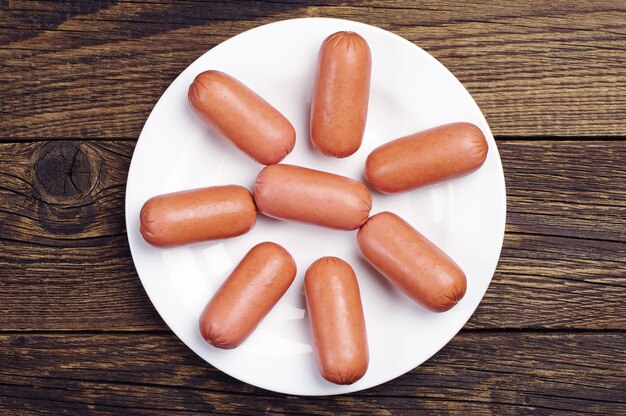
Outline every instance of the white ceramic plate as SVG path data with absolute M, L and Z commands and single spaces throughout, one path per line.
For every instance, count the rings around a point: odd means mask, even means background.
M 178 76 L 155 106 L 144 127 L 133 156 L 128 179 L 126 199 L 126 220 L 131 253 L 145 290 L 165 322 L 186 345 L 213 366 L 246 383 L 279 392 L 304 395 L 323 395 L 353 392 L 381 384 L 415 368 L 441 349 L 464 325 L 478 305 L 488 287 L 497 264 L 503 240 L 505 220 L 505 185 L 500 159 L 493 136 L 479 108 L 458 80 L 437 60 L 408 41 L 379 28 L 344 20 L 312 18 L 282 21 L 255 28 L 230 39 L 208 51 Z M 373 192 L 373 213 L 389 210 L 399 214 L 444 250 L 465 270 L 468 280 L 466 297 L 452 310 L 439 314 L 427 311 L 395 289 L 360 257 L 356 243 L 356 233 L 270 219 L 260 215 L 254 230 L 237 238 L 172 249 L 155 249 L 143 241 L 139 231 L 139 209 L 151 196 L 185 189 L 226 184 L 240 184 L 251 188 L 262 166 L 248 158 L 226 140 L 215 135 L 192 113 L 187 102 L 187 88 L 198 73 L 213 68 L 233 75 L 269 101 L 291 121 L 297 131 L 297 146 L 284 162 L 362 179 L 365 158 L 374 148 L 391 139 L 448 122 L 465 121 L 477 124 L 487 136 L 490 149 L 484 166 L 471 175 L 418 190 L 390 196 Z M 373 62 L 370 106 L 363 144 L 357 153 L 346 159 L 330 159 L 314 151 L 308 137 L 310 98 L 318 49 L 326 36 L 340 30 L 356 31 L 370 44 Z M 316 369 L 303 292 L 303 274 L 314 259 L 331 254 L 350 262 L 358 276 L 367 327 L 371 362 L 365 377 L 351 386 L 337 386 L 323 380 Z M 235 350 L 219 350 L 207 344 L 198 332 L 198 318 L 204 306 L 238 261 L 256 244 L 269 239 L 285 247 L 297 261 L 298 273 L 294 284 L 247 341 Z

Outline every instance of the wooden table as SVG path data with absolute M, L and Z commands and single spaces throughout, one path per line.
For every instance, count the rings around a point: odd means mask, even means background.
M 225 1 L 3 1 L 0 5 L 0 414 L 172 414 L 202 412 L 227 413 L 344 413 L 411 414 L 422 409 L 430 414 L 542 414 L 567 413 L 626 414 L 626 3 L 622 1 L 537 1 L 485 4 L 369 0 L 352 3 Z M 487 294 L 469 323 L 445 348 L 422 366 L 384 385 L 346 396 L 309 398 L 276 394 L 244 384 L 212 368 L 181 343 L 161 320 L 141 286 L 129 252 L 124 221 L 125 182 L 133 149 L 145 119 L 164 90 L 185 67 L 211 47 L 245 30 L 277 20 L 312 16 L 338 17 L 370 23 L 404 36 L 436 57 L 462 81 L 482 109 L 496 137 L 506 176 L 508 207 L 506 235 L 499 265 Z

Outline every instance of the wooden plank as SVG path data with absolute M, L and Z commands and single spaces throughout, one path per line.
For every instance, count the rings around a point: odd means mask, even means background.
M 109 142 L 102 144 L 95 142 L 56 141 L 52 142 L 10 143 L 0 145 L 0 235 L 4 239 L 50 246 L 92 246 L 94 240 L 124 235 L 124 200 L 126 179 L 134 144 L 129 142 Z
M 68 240 L 80 240 L 117 235 L 124 231 L 123 211 L 126 175 L 134 147 L 134 142 L 95 142 L 62 141 L 53 143 L 38 142 L 0 144 L 0 162 L 4 168 L 0 171 L 0 210 L 4 211 L 5 220 L 0 223 L 1 235 L 8 238 L 31 241 L 46 245 L 67 244 Z M 531 141 L 499 140 L 498 147 L 504 166 L 508 202 L 507 231 L 622 242 L 626 240 L 626 141 Z M 16 206 L 21 207 L 21 212 L 15 210 Z M 72 166 L 75 156 L 77 164 Z M 74 241 L 70 245 L 81 244 Z
M 96 143 L 58 141 L 54 142 L 13 143 L 0 145 L 0 300 L 0 328 L 42 329 L 67 328 L 97 329 L 102 328 L 163 328 L 162 322 L 151 306 L 133 267 L 125 232 L 124 209 L 125 182 L 134 143 L 110 142 L 103 145 Z
M 499 264 L 489 289 L 467 327 L 472 328 L 574 328 L 597 329 L 626 329 L 626 265 L 626 244 L 589 240 L 585 240 L 535 235 L 507 234 L 505 240 Z
M 124 196 L 126 176 L 134 147 L 134 142 L 100 142 L 56 141 L 51 143 L 41 142 L 0 144 L 0 234 L 6 238 L 49 245 L 70 245 L 90 244 L 87 239 L 118 235 L 124 231 Z M 626 242 L 626 140 L 604 141 L 533 141 L 499 140 L 498 147 L 504 166 L 508 202 L 507 231 L 514 232 Z
M 414 414 L 421 411 L 431 414 L 511 414 L 528 415 L 565 413 L 604 414 L 620 414 L 626 411 L 626 360 L 623 352 L 626 348 L 626 336 L 622 333 L 480 333 L 462 332 L 429 361 L 405 375 L 385 384 L 359 393 L 341 396 L 309 397 L 287 396 L 256 388 L 233 379 L 208 365 L 170 334 L 22 334 L 0 335 L 0 411 L 4 414 L 17 414 L 14 409 L 19 408 L 21 413 L 100 412 L 107 414 L 131 413 L 138 414 L 201 412 L 236 414 L 255 412 L 290 414 L 326 414 L 330 411 L 343 414 Z
M 626 242 L 626 141 L 534 141 L 498 141 L 498 149 L 501 155 L 505 176 L 507 192 L 507 231 L 522 233 L 533 233 Z
M 166 328 L 144 291 L 131 259 L 126 239 L 124 235 L 91 241 L 90 246 L 72 248 L 37 245 L 0 240 L 0 326 L 1 330 L 153 330 Z
M 159 330 L 166 329 L 142 289 L 131 260 L 125 233 L 124 216 L 124 190 L 127 170 L 134 143 L 54 141 L 0 144 L 0 328 L 7 330 Z M 549 328 L 626 329 L 626 317 L 625 194 L 626 141 L 585 142 L 505 141 L 499 143 L 503 158 L 509 195 L 509 224 L 500 263 L 492 284 L 475 315 L 468 324 L 468 328 Z
M 27 139 L 33 136 L 63 138 L 135 138 L 156 101 L 175 76 L 202 53 L 233 35 L 265 23 L 296 17 L 321 16 L 345 18 L 373 24 L 397 33 L 434 55 L 463 82 L 484 112 L 496 136 L 626 136 L 626 126 L 623 122 L 626 106 L 626 35 L 623 23 L 626 19 L 626 6 L 623 1 L 545 2 L 541 1 L 467 4 L 449 1 L 431 5 L 405 1 L 365 1 L 350 5 L 327 2 L 311 5 L 305 2 L 170 2 L 166 3 L 97 1 L 64 3 L 12 1 L 2 3 L 0 22 L 2 28 L 0 81 L 12 85 L 0 98 L 0 138 Z
M 4 330 L 161 330 L 166 329 L 143 290 L 132 263 L 125 238 L 121 236 L 86 247 L 50 247 L 0 241 L 0 328 Z M 506 237 L 500 263 L 490 287 L 466 328 L 515 328 L 626 329 L 626 294 L 624 245 L 610 242 L 565 239 L 559 237 L 511 235 Z

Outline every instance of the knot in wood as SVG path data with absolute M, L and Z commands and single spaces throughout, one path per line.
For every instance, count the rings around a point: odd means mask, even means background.
M 95 177 L 90 160 L 85 148 L 79 142 L 67 141 L 55 141 L 44 144 L 36 156 L 35 165 L 35 188 L 44 200 L 55 203 L 65 203 L 83 199 L 92 190 Z
M 22 347 L 27 346 L 29 343 L 29 339 L 23 336 L 19 336 L 17 337 L 13 337 L 9 338 L 9 343 L 11 346 L 18 347 Z

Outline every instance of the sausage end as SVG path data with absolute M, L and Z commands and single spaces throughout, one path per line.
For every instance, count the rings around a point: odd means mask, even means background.
M 350 143 L 343 143 L 331 144 L 334 140 L 326 138 L 323 138 L 321 134 L 314 131 L 312 126 L 310 134 L 314 147 L 326 156 L 336 158 L 345 158 L 350 156 L 356 152 L 361 146 L 362 140 L 354 141 Z
M 256 206 L 258 210 L 266 215 L 266 203 L 267 199 L 266 190 L 266 182 L 267 184 L 266 176 L 271 175 L 272 171 L 274 170 L 273 165 L 269 165 L 261 170 L 257 176 L 253 188 L 253 199 Z
M 339 48 L 345 49 L 344 53 L 355 53 L 352 51 L 358 51 L 361 53 L 365 54 L 369 57 L 371 54 L 370 49 L 365 39 L 356 32 L 348 31 L 338 31 L 328 36 L 322 43 L 321 49 L 328 48 L 332 49 Z
M 384 193 L 392 193 L 398 191 L 388 186 L 392 184 L 390 181 L 381 180 L 380 176 L 384 175 L 383 169 L 384 171 L 385 166 L 378 161 L 376 150 L 374 150 L 366 159 L 364 175 L 365 179 L 373 188 L 379 192 Z
M 261 249 L 269 252 L 278 257 L 283 259 L 285 263 L 284 265 L 287 270 L 287 275 L 289 276 L 287 288 L 293 282 L 297 273 L 297 266 L 295 260 L 288 250 L 282 246 L 276 243 L 270 241 L 266 241 L 258 244 L 257 246 L 253 247 L 253 249 Z
M 362 378 L 366 372 L 367 368 L 367 363 L 363 366 L 354 366 L 346 368 L 336 368 L 328 369 L 321 373 L 322 377 L 328 381 L 340 385 L 349 385 L 354 383 Z
M 242 224 L 247 224 L 232 237 L 241 235 L 246 233 L 253 229 L 256 224 L 257 218 L 257 208 L 252 193 L 246 188 L 242 186 L 238 185 L 231 185 L 240 193 L 243 207 L 241 211 L 242 213 Z
M 359 185 L 362 190 L 362 198 L 360 203 L 361 219 L 355 225 L 353 229 L 357 229 L 363 226 L 367 221 L 372 208 L 372 197 L 371 193 L 367 187 L 363 184 L 359 182 Z
M 444 301 L 448 301 L 441 304 L 436 307 L 431 309 L 436 312 L 444 312 L 449 310 L 455 306 L 464 296 L 466 292 L 467 288 L 467 280 L 464 272 L 459 268 L 458 271 L 454 277 L 454 282 L 451 287 L 449 292 L 442 295 L 441 299 Z
M 217 348 L 226 349 L 231 349 L 235 348 L 241 344 L 241 341 L 237 340 L 234 340 L 230 337 L 214 323 L 209 321 L 205 321 L 203 316 L 203 318 L 200 322 L 200 331 L 203 338 L 210 344 Z
M 478 169 L 486 160 L 488 152 L 488 143 L 481 129 L 476 125 L 469 123 L 463 123 L 466 125 L 468 140 L 468 154 L 473 160 L 475 165 L 474 169 Z
M 285 119 L 285 123 L 283 135 L 283 144 L 277 147 L 272 151 L 268 152 L 268 154 L 258 154 L 253 157 L 256 161 L 264 165 L 268 166 L 280 163 L 285 157 L 289 155 L 295 146 L 296 140 L 296 133 L 294 127 L 289 121 Z
M 158 229 L 158 221 L 155 217 L 154 210 L 155 198 L 150 199 L 144 203 L 140 212 L 140 228 L 139 230 L 144 240 L 151 245 L 157 247 L 166 247 L 167 245 L 162 239 Z
M 208 70 L 197 75 L 192 82 L 188 91 L 188 101 L 194 112 L 201 116 L 203 115 L 201 107 L 201 103 L 206 102 L 206 92 L 212 88 L 212 84 L 218 83 L 222 79 L 228 76 L 220 71 L 212 70 Z

